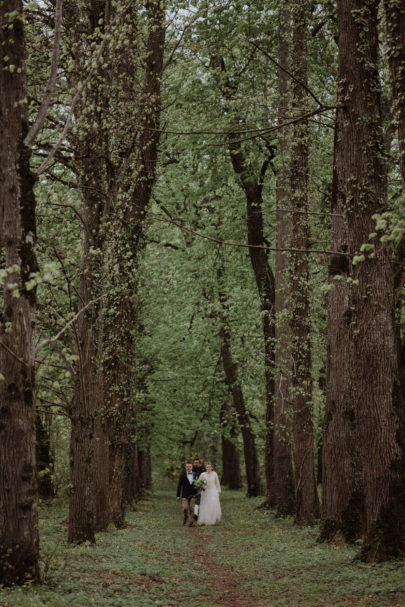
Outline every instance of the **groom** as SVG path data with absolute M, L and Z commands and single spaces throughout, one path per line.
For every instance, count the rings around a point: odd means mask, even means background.
M 189 527 L 193 526 L 194 518 L 194 513 L 195 497 L 197 493 L 197 489 L 194 485 L 193 464 L 190 462 L 186 462 L 185 469 L 180 475 L 177 490 L 177 500 L 182 499 L 183 519 L 183 524 L 184 526 L 189 518 Z

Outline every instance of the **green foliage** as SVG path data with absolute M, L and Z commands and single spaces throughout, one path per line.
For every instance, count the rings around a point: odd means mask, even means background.
M 174 486 L 140 502 L 128 518 L 128 528 L 119 531 L 111 529 L 98 536 L 96 545 L 69 546 L 64 542 L 66 507 L 60 503 L 40 508 L 43 585 L 0 590 L 0 604 L 4 607 L 81 607 L 85 605 L 140 607 L 189 605 L 194 602 L 204 607 L 222 604 L 227 583 L 232 584 L 232 593 L 242 602 L 244 597 L 254 598 L 257 604 L 280 606 L 300 605 L 307 607 L 315 605 L 355 605 L 359 607 L 384 607 L 402 605 L 405 591 L 404 580 L 404 564 L 397 561 L 376 565 L 367 565 L 353 560 L 357 548 L 332 546 L 316 543 L 316 529 L 295 527 L 291 519 L 277 519 L 269 511 L 258 508 L 261 498 L 248 500 L 239 492 L 222 491 L 223 520 L 218 526 L 189 529 L 182 526 L 179 506 L 174 497 Z M 202 548 L 204 556 L 196 560 Z

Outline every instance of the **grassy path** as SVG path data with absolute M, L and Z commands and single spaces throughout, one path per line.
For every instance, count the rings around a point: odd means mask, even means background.
M 215 527 L 191 528 L 182 526 L 179 506 L 171 492 L 162 492 L 139 503 L 136 510 L 128 513 L 128 528 L 121 530 L 112 529 L 97 536 L 97 544 L 72 547 L 66 544 L 66 508 L 54 506 L 41 508 L 41 548 L 44 585 L 40 586 L 0 590 L 0 607 L 120 607 L 176 606 L 201 607 L 316 607 L 320 606 L 337 607 L 405 607 L 405 562 L 395 561 L 382 565 L 367 565 L 353 561 L 355 548 L 340 548 L 316 544 L 317 529 L 295 528 L 290 520 L 277 520 L 267 511 L 256 509 L 262 500 L 246 500 L 241 493 L 227 492 L 222 493 L 223 522 Z

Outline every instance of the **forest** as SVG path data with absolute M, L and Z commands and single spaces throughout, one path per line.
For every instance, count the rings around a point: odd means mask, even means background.
M 146 552 L 156 539 L 146 523 L 148 502 L 160 511 L 155 492 L 173 491 L 187 459 L 211 460 L 220 477 L 230 521 L 238 510 L 255 521 L 281 525 L 282 533 L 309 534 L 321 551 L 343 546 L 362 566 L 396 562 L 402 573 L 405 542 L 405 10 L 402 0 L 34 0 L 0 0 L 0 605 L 21 605 L 17 602 L 1 602 L 1 589 L 47 584 L 43 548 L 49 539 L 41 521 L 54 508 L 66 508 L 60 539 L 66 551 L 99 549 L 100 538 L 139 525 Z M 392 602 L 352 603 L 364 605 L 402 605 L 404 587 L 392 593 Z M 209 605 L 260 605 L 244 597 Z M 138 604 L 183 604 L 167 598 Z M 140 520 L 129 524 L 139 508 Z

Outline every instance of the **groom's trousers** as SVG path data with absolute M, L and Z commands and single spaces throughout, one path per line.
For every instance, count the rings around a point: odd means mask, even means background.
M 193 520 L 194 510 L 195 500 L 195 496 L 192 496 L 188 498 L 182 498 L 182 507 L 184 515 L 184 519 L 185 523 L 188 519 L 191 523 Z

